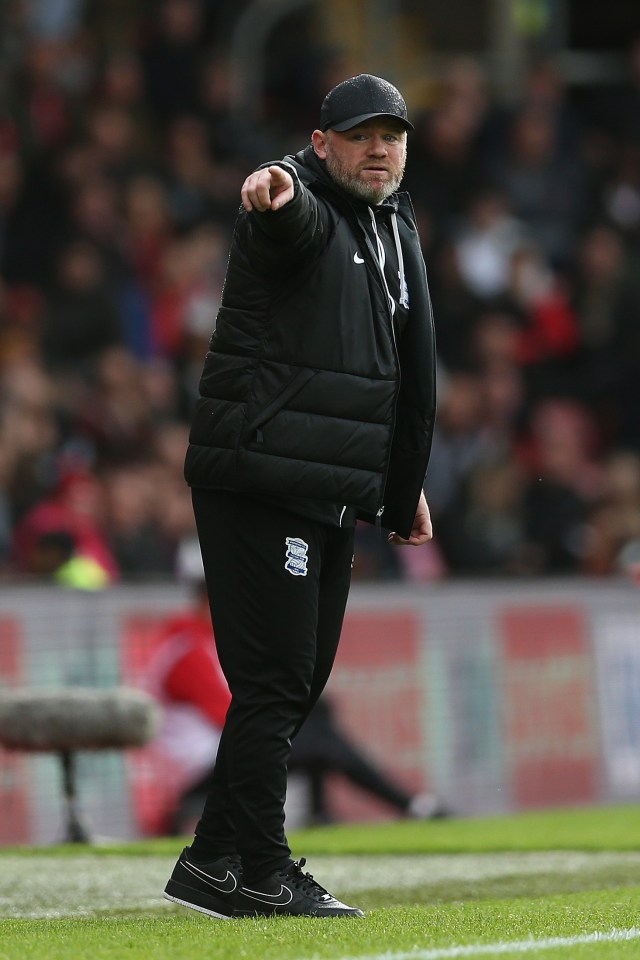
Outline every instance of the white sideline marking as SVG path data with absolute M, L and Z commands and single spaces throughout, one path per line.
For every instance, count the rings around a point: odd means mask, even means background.
M 478 957 L 483 955 L 536 952 L 554 948 L 572 947 L 585 944 L 630 941 L 640 938 L 640 928 L 614 929 L 608 932 L 597 932 L 569 937 L 557 937 L 538 940 L 531 939 L 511 942 L 503 941 L 491 944 L 473 944 L 442 948 L 396 952 L 388 952 L 363 956 L 345 957 L 341 960 L 453 960 L 465 957 Z

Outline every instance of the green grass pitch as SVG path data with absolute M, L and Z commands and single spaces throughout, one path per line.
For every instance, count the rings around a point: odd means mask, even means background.
M 0 850 L 0 960 L 149 960 L 192 960 L 196 958 L 264 960 L 440 960 L 530 957 L 545 960 L 623 960 L 640 956 L 640 807 L 622 806 L 605 809 L 562 810 L 480 819 L 347 825 L 298 832 L 291 837 L 294 855 L 308 857 L 308 868 L 330 891 L 368 911 L 365 920 L 285 918 L 216 921 L 163 900 L 162 889 L 182 844 L 174 840 L 92 846 L 74 845 L 43 849 L 7 848 Z

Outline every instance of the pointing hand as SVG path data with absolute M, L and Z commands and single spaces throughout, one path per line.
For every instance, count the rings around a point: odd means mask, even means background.
M 241 193 L 243 207 L 248 212 L 254 209 L 259 212 L 279 209 L 293 198 L 294 188 L 292 176 L 281 167 L 275 165 L 254 172 L 244 182 Z

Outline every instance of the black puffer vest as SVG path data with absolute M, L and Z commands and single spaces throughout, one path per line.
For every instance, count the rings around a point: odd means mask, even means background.
M 191 486 L 230 490 L 255 495 L 307 498 L 351 505 L 364 520 L 380 515 L 384 526 L 408 537 L 427 467 L 435 409 L 435 344 L 426 275 L 409 196 L 400 193 L 385 203 L 391 215 L 395 210 L 409 296 L 409 320 L 397 345 L 387 294 L 371 234 L 371 212 L 366 204 L 349 198 L 337 189 L 310 148 L 278 164 L 296 173 L 295 198 L 277 212 L 239 214 L 233 237 L 221 308 L 205 363 L 185 467 L 185 477 Z

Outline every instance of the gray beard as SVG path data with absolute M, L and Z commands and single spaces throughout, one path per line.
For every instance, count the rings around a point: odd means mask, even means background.
M 399 175 L 393 177 L 384 184 L 378 187 L 374 187 L 369 183 L 363 180 L 359 176 L 349 172 L 339 160 L 329 154 L 325 160 L 326 167 L 333 180 L 347 192 L 368 203 L 378 204 L 382 202 L 399 189 L 404 171 L 404 162 Z

